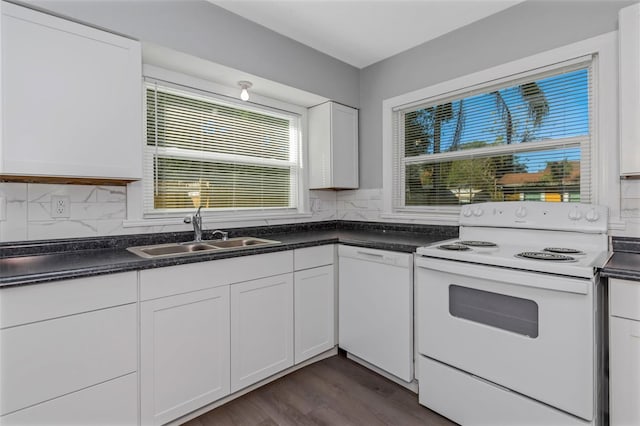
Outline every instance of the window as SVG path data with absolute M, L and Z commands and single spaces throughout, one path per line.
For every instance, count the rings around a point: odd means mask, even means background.
M 201 206 L 203 211 L 220 212 L 236 215 L 242 212 L 290 211 L 297 212 L 299 175 L 299 117 L 295 114 L 249 104 L 231 101 L 209 93 L 186 90 L 150 82 L 146 85 L 146 137 L 145 152 L 144 215 L 182 213 Z
M 393 125 L 392 208 L 395 212 L 425 211 L 487 201 L 508 201 L 533 200 L 553 202 L 591 202 L 590 158 L 592 102 L 591 87 L 592 64 L 589 57 L 534 72 L 530 72 L 455 92 L 394 107 L 392 114 Z

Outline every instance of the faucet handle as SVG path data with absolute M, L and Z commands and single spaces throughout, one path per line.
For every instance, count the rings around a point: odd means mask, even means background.
M 192 217 L 190 216 L 186 216 L 183 220 L 183 221 L 185 224 L 189 224 L 192 223 Z

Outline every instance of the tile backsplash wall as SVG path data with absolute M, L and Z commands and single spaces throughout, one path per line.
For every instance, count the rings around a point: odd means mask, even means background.
M 187 231 L 191 229 L 190 225 L 170 225 L 146 227 L 125 227 L 122 222 L 126 219 L 127 205 L 126 187 L 120 186 L 63 185 L 13 183 L 0 183 L 0 242 L 48 239 L 86 237 L 158 232 Z M 361 189 L 343 191 L 321 190 L 310 191 L 310 201 L 311 217 L 297 219 L 297 222 L 331 220 L 382 221 L 382 189 Z M 613 231 L 613 235 L 640 237 L 640 179 L 621 180 L 621 198 L 620 203 L 621 219 L 626 223 L 626 229 Z M 292 219 L 271 219 L 249 222 L 205 223 L 205 229 L 246 226 L 273 225 L 292 222 Z M 69 218 L 52 218 L 52 196 L 64 196 L 69 198 Z M 405 220 L 409 223 L 427 223 L 419 220 Z
M 144 227 L 126 227 L 122 225 L 127 213 L 127 199 L 126 186 L 64 185 L 14 183 L 0 183 L 0 242 L 14 241 L 71 238 L 158 232 L 185 231 L 192 229 L 190 225 L 171 225 Z M 336 219 L 336 193 L 332 191 L 310 191 L 310 205 L 313 215 L 309 218 L 302 218 L 297 221 L 319 221 Z M 285 223 L 291 223 L 290 219 L 276 219 L 240 223 L 236 222 L 209 224 L 205 223 L 205 230 L 214 227 L 223 228 L 227 227 L 265 225 Z M 68 217 L 52 218 L 52 196 L 68 197 L 69 203 Z

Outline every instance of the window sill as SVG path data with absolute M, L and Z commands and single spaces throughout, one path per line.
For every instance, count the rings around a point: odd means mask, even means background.
M 257 215 L 211 216 L 202 216 L 203 225 L 210 223 L 238 223 L 250 221 L 263 221 L 289 219 L 307 219 L 312 217 L 312 213 L 302 213 L 282 214 L 269 215 L 263 214 Z M 147 218 L 132 220 L 126 220 L 122 223 L 123 228 L 144 227 L 179 225 L 184 225 L 183 216 L 179 217 L 165 217 Z

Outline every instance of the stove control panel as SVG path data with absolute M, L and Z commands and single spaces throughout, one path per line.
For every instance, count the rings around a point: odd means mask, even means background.
M 603 206 L 575 203 L 552 203 L 528 201 L 521 202 L 492 202 L 462 206 L 459 218 L 461 226 L 477 226 L 534 229 L 543 229 L 597 233 L 606 233 L 608 222 L 608 208 Z

